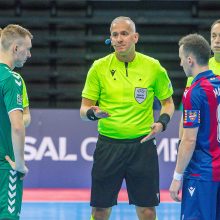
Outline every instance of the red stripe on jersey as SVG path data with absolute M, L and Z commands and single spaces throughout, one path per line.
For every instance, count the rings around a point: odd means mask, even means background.
M 215 97 L 215 96 L 209 94 L 208 91 L 212 91 L 215 89 L 214 88 L 210 82 L 210 81 L 206 79 L 206 80 L 203 81 L 200 86 L 201 86 L 206 95 L 209 105 L 210 127 L 209 141 L 210 145 L 210 153 L 212 156 L 212 171 L 213 181 L 220 181 L 220 157 L 219 159 L 220 151 L 220 145 L 217 139 L 217 129 L 218 125 L 217 118 L 217 113 L 216 111 L 218 107 L 218 103 L 216 98 Z M 212 87 L 209 89 L 207 89 L 207 87 Z
M 202 175 L 199 174 L 190 174 L 190 176 L 192 176 L 197 177 Z
M 185 110 L 191 110 L 192 108 L 191 100 L 191 93 L 194 87 L 203 79 L 205 78 L 203 77 L 194 83 L 189 87 L 188 87 L 185 89 L 182 101 L 184 109 Z M 187 122 L 186 118 L 187 116 L 185 111 L 183 113 L 183 125 L 189 127 L 193 125 L 193 122 Z M 186 98 L 188 99 L 185 98 L 189 96 L 190 98 Z

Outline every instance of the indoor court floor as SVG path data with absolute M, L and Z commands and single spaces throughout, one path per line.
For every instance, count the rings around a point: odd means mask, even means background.
M 24 200 L 22 208 L 21 216 L 20 220 L 90 220 L 90 212 L 91 212 L 89 204 L 89 190 L 62 190 L 58 189 L 56 190 L 25 190 L 24 195 Z M 171 202 L 167 191 L 162 191 L 161 194 L 161 204 L 157 208 L 157 212 L 158 220 L 178 220 L 180 211 L 180 203 Z M 138 220 L 136 216 L 135 209 L 134 205 L 128 205 L 126 191 L 122 190 L 119 196 L 119 201 L 118 205 L 113 207 L 112 214 L 110 220 Z

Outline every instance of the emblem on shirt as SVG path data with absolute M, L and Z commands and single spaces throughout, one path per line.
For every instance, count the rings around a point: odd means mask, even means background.
M 188 190 L 191 196 L 192 197 L 194 193 L 195 189 L 194 187 L 189 187 Z
M 147 94 L 147 88 L 135 88 L 135 95 L 134 93 L 136 101 L 140 104 L 146 100 Z
M 186 96 L 189 90 L 187 87 L 184 92 L 183 96 L 186 98 Z
M 22 95 L 18 94 L 17 95 L 17 103 L 18 105 L 22 105 Z
M 113 77 L 116 71 L 117 70 L 110 70 L 112 77 Z
M 19 86 L 21 86 L 22 82 L 21 81 L 21 77 L 15 73 L 13 73 L 13 75 L 16 79 L 15 78 L 15 83 Z
M 184 121 L 185 123 L 189 122 L 200 123 L 200 111 L 198 110 L 185 110 L 184 113 Z

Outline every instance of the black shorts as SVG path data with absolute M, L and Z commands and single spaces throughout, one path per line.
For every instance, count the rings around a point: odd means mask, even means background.
M 117 198 L 124 178 L 126 183 L 129 200 L 129 204 L 133 204 L 142 207 L 153 207 L 158 205 L 160 201 L 159 188 L 159 175 L 158 158 L 155 138 L 141 144 L 140 141 L 143 137 L 130 140 L 122 140 L 114 139 L 99 135 L 94 155 L 94 161 L 92 171 L 92 179 L 91 200 L 90 204 L 92 207 L 107 208 L 117 204 Z

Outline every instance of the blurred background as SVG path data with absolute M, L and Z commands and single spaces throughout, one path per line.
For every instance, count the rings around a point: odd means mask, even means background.
M 99 0 L 101 1 L 87 0 L 6 0 L 0 0 L 0 26 L 3 27 L 10 23 L 18 23 L 31 30 L 34 36 L 33 42 L 32 57 L 20 71 L 26 81 L 31 105 L 32 108 L 80 108 L 81 93 L 85 80 L 88 69 L 94 60 L 108 54 L 112 49 L 104 43 L 105 39 L 109 37 L 109 26 L 113 18 L 121 15 L 130 17 L 135 21 L 140 37 L 139 43 L 137 45 L 137 50 L 158 59 L 167 70 L 172 81 L 174 89 L 174 101 L 177 109 L 180 103 L 186 80 L 185 76 L 179 65 L 178 48 L 178 40 L 184 35 L 191 33 L 197 32 L 205 36 L 209 41 L 209 34 L 210 26 L 215 19 L 219 18 L 220 5 L 220 1 L 204 0 L 182 0 L 159 1 L 155 0 L 115 1 Z

